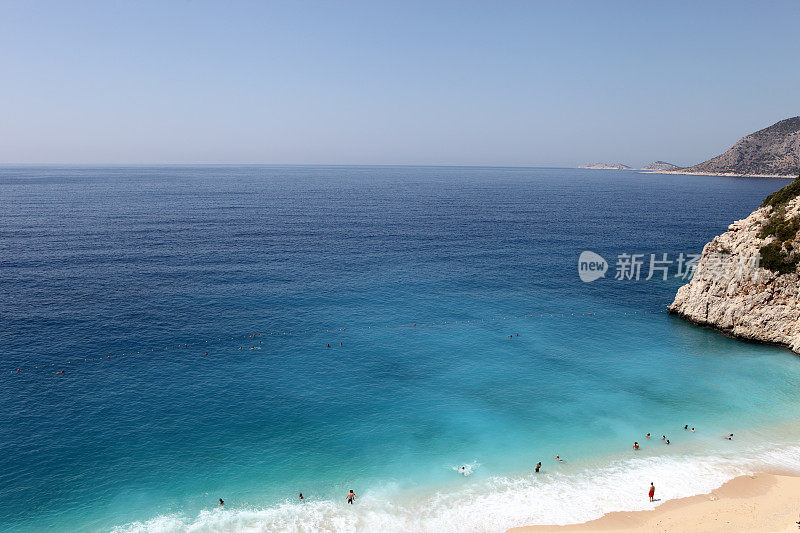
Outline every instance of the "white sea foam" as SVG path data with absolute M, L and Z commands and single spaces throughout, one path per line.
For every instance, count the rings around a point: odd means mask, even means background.
M 393 490 L 363 490 L 355 506 L 344 505 L 342 501 L 288 502 L 264 509 L 232 507 L 202 511 L 194 516 L 177 514 L 157 517 L 142 523 L 132 523 L 115 529 L 115 533 L 152 532 L 267 532 L 278 531 L 309 532 L 314 531 L 337 532 L 365 531 L 498 532 L 514 526 L 534 524 L 563 524 L 587 521 L 613 511 L 650 509 L 664 501 L 709 492 L 733 477 L 766 469 L 800 470 L 800 446 L 787 446 L 779 448 L 753 450 L 745 456 L 676 456 L 646 457 L 615 461 L 605 466 L 566 473 L 557 472 L 514 476 L 498 476 L 472 482 L 467 487 L 412 499 Z M 649 503 L 647 493 L 651 481 L 655 483 L 657 503 Z
M 465 463 L 460 465 L 452 466 L 451 468 L 458 473 L 466 477 L 471 476 L 474 472 L 480 465 L 475 459 L 472 463 Z

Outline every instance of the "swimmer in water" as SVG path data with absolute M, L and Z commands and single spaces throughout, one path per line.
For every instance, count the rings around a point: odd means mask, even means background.
M 60 370 L 62 371 L 54 372 L 54 374 L 61 374 L 65 373 L 65 370 Z
M 664 435 L 662 435 L 662 439 L 660 440 L 666 440 L 666 436 Z
M 356 497 L 356 496 L 352 489 L 348 492 L 347 497 L 347 503 L 352 504 L 353 504 Z
M 695 428 L 691 428 L 691 432 L 695 432 Z
M 563 461 L 558 454 L 554 458 L 560 462 L 564 462 Z
M 222 500 L 220 497 L 218 505 L 221 506 L 225 505 L 224 504 L 223 498 Z
M 541 466 L 541 462 L 538 462 L 535 468 L 535 472 L 538 473 L 539 473 Z
M 634 450 L 638 450 L 639 448 L 639 446 L 638 442 L 634 442 L 633 449 Z
M 689 424 L 685 425 L 683 429 L 686 430 L 688 430 L 688 425 Z
M 726 439 L 727 440 L 732 440 L 733 434 L 730 434 L 722 437 Z
M 648 439 L 652 438 L 651 437 L 651 434 L 649 433 L 648 433 L 644 436 Z
M 299 500 L 302 504 L 304 501 L 304 497 L 302 493 L 300 493 L 299 496 Z
M 670 440 L 668 438 L 665 442 L 667 446 L 668 445 L 670 444 Z

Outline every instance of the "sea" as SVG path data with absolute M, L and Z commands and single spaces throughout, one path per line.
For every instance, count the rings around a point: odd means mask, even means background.
M 326 531 L 501 532 L 516 525 L 581 523 L 611 511 L 649 509 L 668 500 L 710 491 L 737 475 L 761 471 L 800 472 L 800 358 L 786 349 L 736 340 L 665 313 L 706 242 L 749 213 L 788 180 L 648 174 L 627 171 L 535 168 L 374 166 L 6 166 L 0 174 L 0 531 L 214 532 Z M 577 258 L 586 250 L 597 254 L 595 279 L 582 281 Z M 656 487 L 656 503 L 646 497 L 651 481 Z

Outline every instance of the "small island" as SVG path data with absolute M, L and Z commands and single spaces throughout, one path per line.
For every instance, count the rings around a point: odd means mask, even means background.
M 579 168 L 586 169 L 592 169 L 615 170 L 633 170 L 632 167 L 619 163 L 590 163 L 588 164 L 579 166 Z
M 681 167 L 667 162 L 658 160 L 651 163 L 641 168 L 642 171 L 654 172 L 669 171 L 673 171 L 681 169 Z

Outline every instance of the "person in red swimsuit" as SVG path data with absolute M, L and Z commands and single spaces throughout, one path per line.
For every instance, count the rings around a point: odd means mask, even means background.
M 649 500 L 652 502 L 654 499 L 655 488 L 653 483 L 651 481 L 651 485 L 649 491 Z

